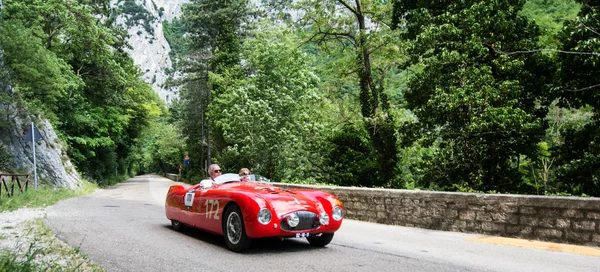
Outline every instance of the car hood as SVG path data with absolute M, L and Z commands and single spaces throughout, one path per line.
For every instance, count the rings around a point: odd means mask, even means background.
M 269 203 L 277 214 L 281 216 L 290 212 L 304 210 L 311 211 L 319 214 L 324 211 L 324 210 L 320 202 L 313 198 L 309 198 L 303 194 L 270 185 L 262 184 L 257 184 L 248 189 L 254 192 L 258 196 L 259 196 Z

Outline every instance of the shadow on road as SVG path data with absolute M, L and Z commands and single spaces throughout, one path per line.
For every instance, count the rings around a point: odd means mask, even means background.
M 311 246 L 304 238 L 291 238 L 283 239 L 276 237 L 272 237 L 270 238 L 253 239 L 250 248 L 240 253 L 246 255 L 261 254 L 284 253 L 296 252 L 303 251 L 322 250 L 324 249 Z M 188 227 L 183 227 L 179 232 L 189 237 L 194 238 L 200 241 L 227 249 L 223 236 Z M 162 225 L 171 231 L 174 231 L 169 223 L 169 225 Z

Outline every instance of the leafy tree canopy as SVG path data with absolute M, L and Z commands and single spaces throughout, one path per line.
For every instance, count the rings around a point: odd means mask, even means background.
M 535 47 L 539 33 L 534 25 L 518 13 L 524 3 L 517 1 L 459 1 L 448 5 L 444 10 L 422 8 L 410 11 L 413 21 L 408 24 L 407 33 L 415 36 L 410 51 L 411 63 L 423 65 L 423 70 L 410 81 L 409 90 L 405 95 L 408 106 L 418 118 L 418 122 L 407 126 L 406 135 L 430 144 L 439 139 L 440 148 L 427 165 L 427 173 L 424 177 L 424 185 L 436 188 L 451 189 L 471 188 L 484 191 L 497 190 L 512 192 L 520 190 L 519 174 L 516 166 L 521 155 L 533 158 L 537 157 L 537 144 L 544 134 L 545 124 L 541 118 L 546 115 L 544 108 L 540 108 L 536 102 L 545 100 L 543 94 L 547 91 L 552 65 L 540 54 L 512 56 L 504 53 Z

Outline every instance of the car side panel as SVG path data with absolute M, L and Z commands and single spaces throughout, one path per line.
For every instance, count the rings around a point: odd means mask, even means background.
M 229 201 L 229 198 L 217 189 L 210 189 L 208 190 L 203 190 L 198 192 L 197 197 L 197 202 L 193 203 L 196 207 L 195 211 L 196 215 L 194 222 L 198 228 L 218 234 L 223 234 L 222 227 L 223 213 L 225 206 Z
M 209 218 L 202 227 L 204 229 L 219 234 L 223 234 L 222 224 L 225 219 L 226 222 L 225 213 L 227 205 L 238 205 L 241 209 L 246 229 L 255 222 L 257 223 L 257 216 L 260 209 L 255 201 L 250 194 L 224 189 L 214 189 L 208 191 L 201 196 L 201 207 L 204 211 L 205 216 Z
M 166 197 L 165 208 L 166 215 L 167 219 L 172 220 L 181 221 L 182 213 L 182 209 L 185 209 L 184 204 L 184 199 L 183 197 L 187 191 L 184 186 L 180 185 L 172 185 L 169 189 Z

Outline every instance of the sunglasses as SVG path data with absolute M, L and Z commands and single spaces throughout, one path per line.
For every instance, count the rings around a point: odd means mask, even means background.
M 219 169 L 220 170 L 214 170 L 214 173 L 219 173 L 223 171 Z

